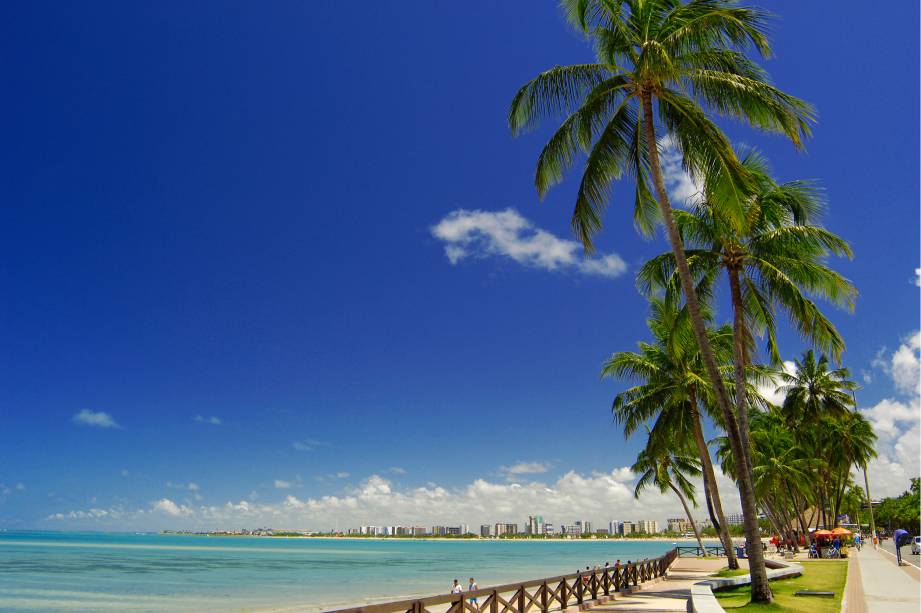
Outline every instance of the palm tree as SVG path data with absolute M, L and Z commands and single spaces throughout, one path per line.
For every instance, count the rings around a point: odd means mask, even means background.
M 794 518 L 798 521 L 800 533 L 807 534 L 807 528 L 803 513 L 804 502 L 809 499 L 809 480 L 817 464 L 814 458 L 803 452 L 794 435 L 787 427 L 782 415 L 774 411 L 754 413 L 752 439 L 753 473 L 756 491 L 765 509 L 789 538 L 793 536 L 790 531 Z M 791 538 L 795 550 L 799 539 Z
M 725 270 L 730 289 L 733 314 L 733 355 L 737 413 L 744 446 L 748 447 L 749 429 L 745 399 L 739 396 L 755 335 L 766 336 L 768 353 L 775 365 L 781 361 L 775 333 L 774 312 L 779 309 L 787 314 L 794 327 L 817 346 L 832 352 L 837 360 L 844 348 L 844 341 L 834 326 L 808 296 L 821 296 L 836 304 L 853 308 L 856 291 L 852 284 L 825 264 L 823 259 L 830 254 L 852 256 L 850 248 L 844 240 L 813 222 L 823 211 L 823 203 L 815 186 L 805 180 L 778 184 L 771 178 L 767 163 L 757 151 L 749 150 L 742 158 L 742 165 L 754 179 L 746 189 L 738 190 L 718 179 L 705 184 L 702 200 L 689 211 L 675 211 L 676 224 L 685 243 L 693 276 L 715 278 L 720 270 Z M 667 253 L 654 258 L 642 267 L 638 275 L 643 291 L 649 292 L 661 287 L 677 291 L 675 280 L 676 261 L 673 254 Z M 727 212 L 741 209 L 745 220 L 741 228 Z
M 828 527 L 828 479 L 831 471 L 830 462 L 832 456 L 826 454 L 825 444 L 830 438 L 828 431 L 833 420 L 844 417 L 854 405 L 853 392 L 857 387 L 846 368 L 829 369 L 829 359 L 823 354 L 817 359 L 812 349 L 806 351 L 801 359 L 795 360 L 795 374 L 781 373 L 780 377 L 783 383 L 776 391 L 785 394 L 782 410 L 789 426 L 797 432 L 801 441 L 810 441 L 815 450 L 814 457 L 823 459 L 826 465 L 818 489 L 818 503 L 822 524 Z
M 836 526 L 847 487 L 852 484 L 851 468 L 866 466 L 871 459 L 876 457 L 875 442 L 877 437 L 869 421 L 862 415 L 854 411 L 850 411 L 831 421 L 827 439 L 829 443 L 831 453 L 828 457 L 832 474 L 833 497 L 831 515 Z
M 797 147 L 808 134 L 813 112 L 809 105 L 769 84 L 766 73 L 744 53 L 751 48 L 768 57 L 771 48 L 765 34 L 766 14 L 757 9 L 737 6 L 729 0 L 563 0 L 562 4 L 571 22 L 594 40 L 596 62 L 551 68 L 524 85 L 512 100 L 508 120 L 514 135 L 530 128 L 547 116 L 566 116 L 543 150 L 537 162 L 536 185 L 541 196 L 560 179 L 582 149 L 588 153 L 571 223 L 588 251 L 592 250 L 592 236 L 600 230 L 602 214 L 609 198 L 611 183 L 626 172 L 636 177 L 635 221 L 640 229 L 650 235 L 658 219 L 663 222 L 673 251 L 697 342 L 735 453 L 741 458 L 747 458 L 728 394 L 709 343 L 681 238 L 673 217 L 659 158 L 657 134 L 668 135 L 681 153 L 684 167 L 696 177 L 721 178 L 740 188 L 750 181 L 726 138 L 704 109 L 742 120 L 762 130 L 785 134 Z M 750 475 L 742 472 L 739 483 L 751 569 L 753 602 L 772 601 L 761 550 L 754 493 Z M 743 221 L 739 210 L 735 220 Z
M 713 397 L 700 357 L 700 352 L 694 339 L 686 309 L 679 309 L 674 298 L 651 298 L 651 315 L 647 323 L 654 337 L 654 343 L 640 343 L 638 352 L 617 352 L 602 367 L 602 376 L 635 380 L 637 384 L 616 396 L 611 408 L 615 421 L 623 426 L 625 438 L 631 435 L 642 425 L 654 419 L 656 431 L 668 430 L 673 438 L 684 441 L 693 439 L 702 467 L 705 496 L 713 524 L 727 553 L 729 567 L 735 569 L 738 565 L 725 519 L 709 449 L 704 438 L 699 401 Z M 731 331 L 727 325 L 709 332 L 711 343 L 722 363 L 728 363 L 731 355 Z M 709 311 L 703 312 L 709 321 Z
M 857 389 L 857 384 L 850 379 L 850 371 L 846 368 L 829 369 L 829 359 L 823 354 L 817 359 L 812 349 L 805 351 L 801 359 L 795 360 L 794 374 L 784 372 L 779 375 L 784 385 L 778 387 L 777 391 L 786 395 L 782 407 L 790 423 L 801 427 L 816 425 L 824 418 L 841 417 L 847 414 L 854 405 L 853 391 Z
M 679 499 L 690 523 L 702 552 L 706 552 L 697 523 L 691 513 L 688 503 L 697 506 L 694 497 L 694 487 L 688 479 L 688 475 L 695 476 L 701 474 L 700 463 L 690 450 L 683 445 L 677 444 L 672 440 L 663 440 L 661 435 L 670 435 L 670 433 L 657 433 L 649 432 L 646 446 L 638 455 L 636 461 L 631 467 L 632 472 L 640 475 L 635 487 L 634 496 L 638 498 L 643 490 L 652 485 L 656 486 L 663 495 L 669 488 Z

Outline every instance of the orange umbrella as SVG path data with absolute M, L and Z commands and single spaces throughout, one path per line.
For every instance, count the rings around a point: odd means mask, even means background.
M 822 529 L 821 530 L 817 530 L 812 533 L 814 537 L 824 538 L 827 537 L 833 536 L 833 532 L 828 530 Z
M 844 536 L 845 535 L 851 535 L 852 533 L 851 531 L 845 528 L 841 527 L 837 527 L 830 532 L 834 535 Z

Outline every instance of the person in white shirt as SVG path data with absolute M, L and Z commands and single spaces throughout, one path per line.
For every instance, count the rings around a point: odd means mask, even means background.
M 463 592 L 462 588 L 459 583 L 457 579 L 455 579 L 453 583 L 453 585 L 450 592 L 452 594 L 459 594 Z

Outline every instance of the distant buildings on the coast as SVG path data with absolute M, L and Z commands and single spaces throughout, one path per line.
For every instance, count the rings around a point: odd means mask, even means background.
M 601 527 L 595 528 L 590 520 L 580 519 L 570 523 L 560 523 L 558 527 L 553 523 L 546 521 L 542 515 L 530 515 L 524 524 L 501 522 L 480 525 L 478 530 L 470 528 L 467 524 L 452 525 L 435 525 L 430 527 L 414 526 L 390 526 L 368 525 L 348 529 L 344 534 L 355 536 L 388 536 L 463 537 L 498 538 L 521 537 L 551 537 L 574 538 L 601 536 L 655 535 L 661 532 L 658 520 L 645 519 L 634 521 L 610 521 L 607 528 Z M 669 531 L 684 532 L 690 530 L 687 520 L 669 520 Z
M 321 535 L 342 536 L 391 537 L 521 538 L 600 538 L 623 537 L 661 534 L 659 521 L 646 519 L 631 521 L 609 520 L 607 527 L 595 527 L 590 520 L 580 519 L 570 523 L 561 523 L 557 526 L 538 515 L 530 515 L 524 524 L 498 522 L 493 524 L 480 524 L 478 532 L 466 524 L 425 526 L 415 525 L 362 525 L 357 528 L 324 532 L 264 528 L 201 532 L 181 531 L 164 531 L 165 534 L 192 534 L 218 536 L 317 536 Z M 666 521 L 666 532 L 684 534 L 689 533 L 694 529 L 686 518 L 671 518 Z M 727 515 L 727 524 L 741 524 L 741 514 Z M 710 527 L 710 521 L 697 522 L 700 528 Z

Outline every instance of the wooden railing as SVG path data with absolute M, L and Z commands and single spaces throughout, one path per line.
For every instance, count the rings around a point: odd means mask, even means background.
M 683 557 L 726 556 L 726 552 L 724 546 L 705 546 L 702 548 L 698 546 L 685 546 L 683 547 L 677 547 L 676 551 L 678 557 Z
M 678 556 L 678 550 L 674 548 L 661 557 L 623 565 L 584 571 L 574 574 L 503 585 L 455 594 L 447 594 L 415 599 L 397 601 L 339 610 L 332 613 L 431 613 L 430 608 L 447 606 L 446 613 L 526 613 L 532 609 L 545 613 L 553 609 L 565 609 L 572 605 L 579 605 L 665 575 L 669 567 Z M 469 598 L 478 598 L 478 606 L 469 602 Z

